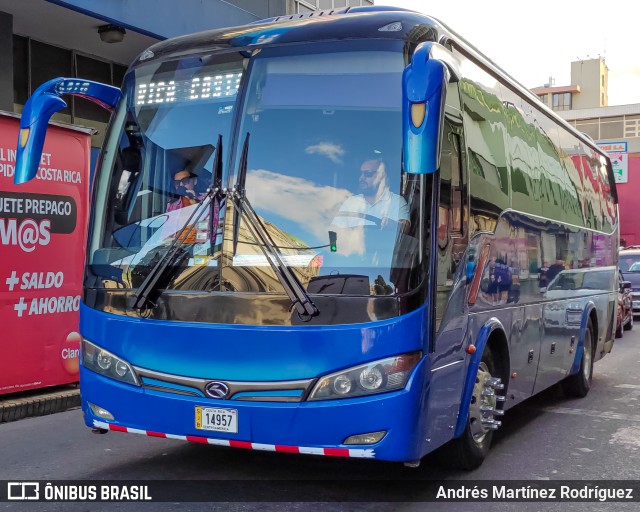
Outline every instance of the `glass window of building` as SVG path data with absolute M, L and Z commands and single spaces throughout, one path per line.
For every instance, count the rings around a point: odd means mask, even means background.
M 296 13 L 307 13 L 316 10 L 329 10 L 347 7 L 368 6 L 374 5 L 373 0 L 296 0 Z
M 298 2 L 297 8 L 297 12 L 303 14 L 309 13 L 314 11 L 315 7 L 302 2 Z
M 40 85 L 54 78 L 74 76 L 73 71 L 73 56 L 72 51 L 32 40 L 30 42 L 30 61 L 31 93 Z M 68 106 L 53 115 L 52 119 L 67 122 L 72 122 L 72 114 L 70 106 Z
M 111 85 L 120 86 L 127 67 L 107 61 L 81 54 L 74 51 L 30 39 L 26 37 L 14 36 L 13 41 L 14 103 L 20 106 L 24 105 L 29 95 L 45 82 L 53 78 L 62 77 L 90 79 Z M 69 101 L 73 112 L 69 112 L 69 107 L 63 111 L 74 116 L 81 114 L 74 111 L 73 102 Z
M 624 125 L 622 117 L 611 117 L 609 118 L 604 118 L 600 119 L 600 138 L 603 139 L 621 138 L 624 134 Z
M 592 139 L 597 140 L 600 138 L 599 129 L 599 124 L 598 119 L 585 119 L 576 121 L 576 128 L 577 130 L 586 134 L 592 138 Z
M 625 120 L 624 135 L 625 138 L 640 137 L 640 115 L 634 115 L 632 116 L 625 116 Z
M 557 93 L 553 95 L 553 110 L 559 111 L 562 110 L 571 110 L 571 93 Z
M 112 78 L 111 63 L 81 55 L 76 55 L 76 64 L 77 76 L 94 81 L 108 84 L 112 84 Z M 75 103 L 74 116 L 83 119 L 93 120 L 105 123 L 109 121 L 109 112 L 103 108 L 92 102 L 84 99 L 78 99 Z
M 20 105 L 24 105 L 30 93 L 29 88 L 29 74 L 28 39 L 24 37 L 13 35 L 13 59 L 14 103 Z
M 41 42 L 25 37 L 13 35 L 14 111 L 20 112 L 30 95 L 40 86 L 47 81 L 57 77 L 82 78 L 117 86 L 121 85 L 127 67 L 71 50 Z M 92 146 L 101 145 L 109 115 L 107 111 L 87 100 L 81 98 L 65 97 L 67 107 L 53 115 L 52 120 L 57 121 L 79 124 L 95 128 L 97 132 L 92 139 Z

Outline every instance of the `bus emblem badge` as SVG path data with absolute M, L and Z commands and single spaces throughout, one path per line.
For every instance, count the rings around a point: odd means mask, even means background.
M 221 382 L 208 382 L 205 387 L 205 392 L 209 397 L 219 399 L 223 399 L 227 397 L 229 393 L 229 387 L 225 384 Z

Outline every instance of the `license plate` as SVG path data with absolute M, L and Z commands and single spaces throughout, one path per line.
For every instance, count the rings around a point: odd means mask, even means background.
M 195 409 L 195 423 L 196 429 L 222 432 L 229 433 L 238 433 L 238 424 L 237 419 L 238 417 L 237 410 L 205 407 L 197 406 Z

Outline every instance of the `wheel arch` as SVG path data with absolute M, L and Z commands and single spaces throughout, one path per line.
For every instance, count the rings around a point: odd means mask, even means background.
M 475 351 L 471 356 L 467 369 L 459 410 L 454 433 L 454 437 L 459 437 L 464 432 L 469 411 L 470 403 L 474 385 L 479 367 L 485 347 L 488 345 L 495 357 L 496 368 L 502 378 L 506 388 L 508 382 L 509 366 L 510 368 L 508 343 L 506 332 L 502 323 L 495 317 L 490 319 L 483 325 L 478 334 L 474 343 Z
M 581 361 L 584 348 L 584 341 L 589 322 L 591 320 L 594 330 L 592 340 L 592 354 L 594 353 L 597 345 L 598 335 L 599 331 L 597 313 L 594 302 L 589 301 L 585 307 L 582 318 L 578 343 L 573 363 L 568 375 L 575 375 L 580 369 Z M 614 317 L 614 322 L 616 321 Z

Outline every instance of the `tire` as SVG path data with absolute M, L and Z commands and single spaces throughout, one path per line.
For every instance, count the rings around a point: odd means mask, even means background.
M 629 320 L 626 325 L 625 323 L 624 330 L 628 331 L 633 329 L 634 319 L 633 313 L 632 312 L 629 316 Z
M 443 466 L 454 469 L 473 470 L 480 466 L 488 454 L 491 444 L 494 431 L 480 424 L 479 405 L 474 408 L 474 404 L 479 404 L 483 400 L 479 393 L 484 389 L 484 381 L 489 378 L 497 377 L 493 355 L 488 345 L 483 353 L 472 397 L 472 403 L 464 432 L 460 437 L 452 440 L 437 451 L 436 456 L 439 463 Z M 492 405 L 496 408 L 496 401 L 492 400 Z
M 593 323 L 589 320 L 585 334 L 581 363 L 578 373 L 569 376 L 562 381 L 563 390 L 565 394 L 572 397 L 581 398 L 585 397 L 588 393 L 592 384 L 593 366 L 593 357 L 594 349 L 593 345 L 594 335 Z
M 623 325 L 621 324 L 616 326 L 615 337 L 616 338 L 618 339 L 623 338 Z

